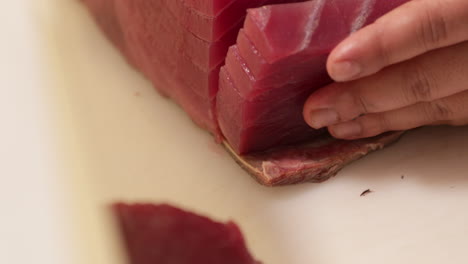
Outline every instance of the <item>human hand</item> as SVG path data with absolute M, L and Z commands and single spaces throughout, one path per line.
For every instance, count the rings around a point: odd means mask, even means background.
M 312 94 L 305 104 L 304 111 L 304 118 L 311 127 L 317 128 L 328 127 L 329 132 L 336 138 L 353 139 L 375 136 L 387 131 L 405 130 L 427 125 L 439 124 L 460 125 L 468 125 L 468 0 L 414 0 L 389 13 L 370 25 L 353 34 L 341 43 L 332 51 L 327 64 L 328 72 L 336 82 Z

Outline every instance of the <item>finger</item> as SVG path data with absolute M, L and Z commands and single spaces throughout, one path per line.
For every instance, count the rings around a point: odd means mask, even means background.
M 437 124 L 462 125 L 468 124 L 468 90 L 461 93 L 432 102 L 421 103 L 400 109 L 387 112 L 367 115 L 360 117 L 355 120 L 335 125 L 329 127 L 329 131 L 335 138 L 350 139 L 355 139 L 375 136 L 388 131 L 400 131 L 407 130 L 426 125 Z
M 449 125 L 456 126 L 463 126 L 468 125 L 468 117 L 465 117 L 465 118 L 453 120 L 454 121 L 449 122 Z
M 432 101 L 452 95 L 468 89 L 468 76 L 467 72 L 468 60 L 468 42 L 433 51 L 406 62 L 395 65 L 369 77 L 346 83 L 336 83 L 322 89 L 311 95 L 304 106 L 304 118 L 309 125 L 317 129 L 337 123 L 351 120 L 363 114 L 383 112 L 408 106 L 420 102 Z
M 353 34 L 337 46 L 332 52 L 328 60 L 327 68 L 333 79 L 337 81 L 349 81 L 373 74 L 385 67 L 417 56 L 431 50 L 459 43 L 468 39 L 468 0 L 413 0 L 382 17 L 374 23 Z

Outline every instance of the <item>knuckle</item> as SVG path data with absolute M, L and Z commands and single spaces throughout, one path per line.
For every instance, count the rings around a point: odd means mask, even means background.
M 416 64 L 411 65 L 412 70 L 408 71 L 405 71 L 403 78 L 404 84 L 407 84 L 407 89 L 404 89 L 406 98 L 408 102 L 423 102 L 430 101 L 434 98 L 433 91 L 435 87 L 433 78 L 429 75 L 427 70 L 423 66 Z
M 449 121 L 453 119 L 454 113 L 452 109 L 446 103 L 442 102 L 433 102 L 426 105 L 425 110 L 426 118 L 431 121 Z
M 369 105 L 368 100 L 365 99 L 362 94 L 358 93 L 356 93 L 354 95 L 354 99 L 355 105 L 357 105 L 359 107 L 361 114 L 371 113 L 371 105 Z
M 341 121 L 347 121 L 355 119 L 358 117 L 371 111 L 372 105 L 366 97 L 363 91 L 361 91 L 360 86 L 365 84 L 355 82 L 351 82 L 345 85 L 344 85 L 338 98 L 335 105 L 339 113 Z
M 418 28 L 418 37 L 420 42 L 426 50 L 430 50 L 434 47 L 440 46 L 448 37 L 448 24 L 445 18 L 439 12 L 440 8 L 437 8 L 439 4 L 435 4 L 433 8 L 428 9 L 423 12 L 423 18 L 420 20 Z M 436 1 L 435 3 L 440 3 L 440 1 Z
M 391 128 L 391 122 L 385 114 L 370 114 L 362 117 L 360 119 L 361 126 L 363 127 L 364 134 L 368 136 L 374 136 L 390 130 Z
M 388 41 L 386 37 L 388 29 L 389 22 L 387 16 L 379 17 L 375 22 L 368 26 L 369 30 L 370 31 L 374 32 L 373 39 L 376 56 L 386 65 L 391 64 L 392 60 L 393 54 L 392 50 L 390 49 Z
M 378 109 L 377 105 L 369 98 L 366 87 L 370 85 L 364 81 L 355 81 L 350 84 L 353 89 L 349 89 L 348 91 L 353 91 L 350 94 L 353 103 L 359 111 L 360 114 L 364 114 L 373 113 L 377 111 Z
M 393 53 L 390 48 L 389 48 L 386 40 L 385 40 L 383 32 L 385 32 L 385 25 L 384 25 L 379 21 L 382 24 L 377 23 L 375 27 L 381 28 L 381 32 L 378 35 L 376 45 L 377 43 L 377 54 L 379 58 L 384 64 L 384 65 L 388 65 L 392 63 L 393 59 L 392 58 Z

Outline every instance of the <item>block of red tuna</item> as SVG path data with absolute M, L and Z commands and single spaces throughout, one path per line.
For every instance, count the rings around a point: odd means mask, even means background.
M 326 60 L 332 49 L 352 32 L 372 22 L 377 18 L 402 4 L 405 0 L 384 1 L 352 0 L 316 0 L 293 4 L 272 5 L 249 10 L 243 29 L 238 36 L 237 45 L 230 48 L 226 60 L 226 66 L 221 70 L 219 91 L 217 97 L 218 121 L 223 134 L 236 152 L 241 154 L 268 149 L 275 146 L 299 142 L 312 138 L 321 133 L 308 127 L 302 117 L 302 108 L 308 96 L 317 89 L 331 82 L 326 71 Z
M 311 146 L 310 142 L 323 133 L 307 126 L 301 114 L 305 100 L 315 90 L 331 82 L 325 68 L 326 59 L 333 47 L 352 32 L 370 23 L 387 12 L 409 0 L 248 0 L 80 0 L 86 3 L 98 23 L 111 41 L 121 50 L 130 63 L 141 71 L 149 78 L 160 93 L 174 100 L 188 113 L 194 122 L 226 142 L 227 147 L 244 167 L 264 184 L 273 185 L 281 181 L 266 181 L 265 172 L 258 169 L 259 164 L 268 163 L 273 159 L 252 152 L 270 153 L 274 149 L 299 149 L 303 146 Z M 342 159 L 338 152 L 329 152 L 330 160 L 342 160 L 335 168 L 341 168 L 346 160 L 352 160 L 376 149 L 375 145 L 382 146 L 380 139 L 365 143 L 369 146 L 359 153 L 352 153 L 351 145 L 339 150 L 349 154 L 347 159 Z M 311 170 L 297 169 L 292 175 L 287 169 L 285 174 L 295 179 L 311 180 L 315 177 Z M 329 170 L 328 176 L 333 175 L 335 170 Z M 281 152 L 291 155 L 292 151 Z M 310 159 L 318 155 L 309 155 Z M 307 178 L 303 175 L 308 170 Z M 308 161 L 315 164 L 316 160 Z
M 215 222 L 206 217 L 201 216 L 167 205 L 137 204 L 131 205 L 120 203 L 113 206 L 131 264 L 257 264 L 261 264 L 250 255 L 239 227 L 234 222 L 222 223 Z

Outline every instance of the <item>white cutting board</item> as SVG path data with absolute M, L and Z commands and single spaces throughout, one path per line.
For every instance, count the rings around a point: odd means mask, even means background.
M 370 156 L 349 166 L 335 178 L 322 184 L 308 184 L 279 188 L 265 188 L 255 182 L 203 131 L 197 128 L 175 104 L 159 96 L 147 81 L 136 71 L 127 65 L 117 51 L 101 34 L 84 8 L 76 0 L 43 0 L 34 2 L 38 28 L 42 35 L 44 59 L 43 66 L 47 71 L 54 97 L 63 156 L 67 173 L 64 177 L 70 177 L 75 211 L 75 231 L 82 235 L 80 241 L 89 263 L 113 263 L 110 258 L 117 256 L 103 248 L 113 238 L 102 216 L 106 205 L 116 201 L 167 202 L 214 218 L 221 221 L 234 220 L 243 230 L 252 253 L 266 264 L 312 264 L 437 263 L 468 263 L 468 128 L 427 128 L 409 133 L 398 144 Z M 364 197 L 359 196 L 365 189 L 372 189 L 372 193 Z

